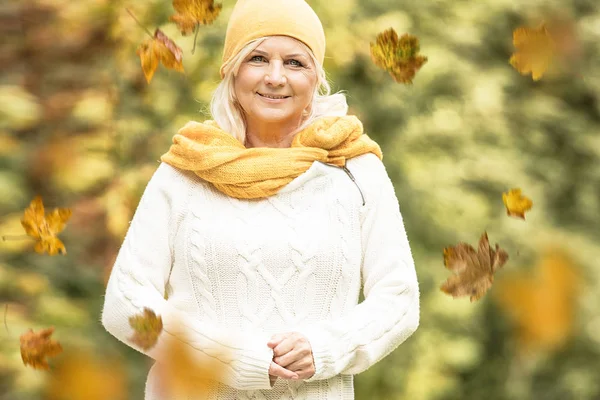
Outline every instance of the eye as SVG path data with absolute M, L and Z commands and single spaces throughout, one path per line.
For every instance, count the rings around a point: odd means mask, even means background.
M 304 65 L 299 61 L 295 59 L 291 59 L 293 60 L 290 60 L 290 63 L 295 66 L 299 67 L 303 67 Z M 294 63 L 296 64 L 293 64 Z
M 264 57 L 259 55 L 254 55 L 256 56 L 251 57 L 250 61 L 262 61 L 263 58 L 264 60 Z

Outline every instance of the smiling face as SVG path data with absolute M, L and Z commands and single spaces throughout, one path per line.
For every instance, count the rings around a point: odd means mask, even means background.
M 242 61 L 234 82 L 234 89 L 236 97 L 244 112 L 249 127 L 253 125 L 275 124 L 288 125 L 292 126 L 300 123 L 303 113 L 309 106 L 312 101 L 317 81 L 316 69 L 308 53 L 300 42 L 292 38 L 284 36 L 275 36 L 265 40 Z

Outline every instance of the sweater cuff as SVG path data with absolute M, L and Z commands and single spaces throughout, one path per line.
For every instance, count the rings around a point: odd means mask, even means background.
M 333 360 L 333 353 L 331 348 L 331 344 L 322 338 L 323 333 L 309 328 L 300 331 L 307 339 L 311 346 L 314 364 L 315 368 L 315 372 L 312 377 L 303 380 L 306 382 L 311 382 L 319 380 L 328 379 L 327 373 L 332 367 L 334 363 Z
M 255 390 L 272 389 L 269 374 L 269 368 L 273 358 L 273 350 L 267 346 L 268 338 L 251 343 L 246 343 L 243 350 L 238 352 L 234 352 L 234 358 L 233 362 L 238 364 L 236 369 L 239 373 L 237 377 L 237 381 L 234 387 L 240 388 L 242 390 Z

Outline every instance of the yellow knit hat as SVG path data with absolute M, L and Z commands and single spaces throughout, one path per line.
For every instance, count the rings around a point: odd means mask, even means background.
M 318 61 L 323 65 L 325 50 L 325 35 L 321 22 L 312 8 L 303 0 L 238 0 L 232 12 L 227 28 L 221 70 L 221 78 L 224 77 L 224 66 L 250 41 L 266 36 L 284 35 L 300 40 L 310 48 Z

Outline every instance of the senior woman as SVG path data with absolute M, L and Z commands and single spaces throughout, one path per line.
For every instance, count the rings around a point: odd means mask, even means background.
M 220 81 L 211 105 L 213 120 L 189 123 L 179 130 L 144 192 L 116 260 L 107 287 L 101 323 L 113 336 L 155 360 L 146 381 L 145 400 L 167 400 L 159 394 L 161 376 L 157 371 L 169 341 L 181 341 L 195 361 L 220 364 L 225 371 L 211 392 L 193 391 L 185 399 L 354 399 L 353 376 L 367 369 L 394 350 L 417 329 L 419 321 L 419 291 L 414 264 L 395 192 L 382 160 L 381 148 L 363 132 L 361 121 L 348 114 L 344 95 L 330 93 L 323 67 L 326 37 L 318 17 L 304 0 L 238 0 L 227 27 Z M 147 350 L 132 342 L 128 318 L 143 311 L 147 307 L 163 318 L 163 330 L 155 347 Z M 361 287 L 366 300 L 357 304 Z

